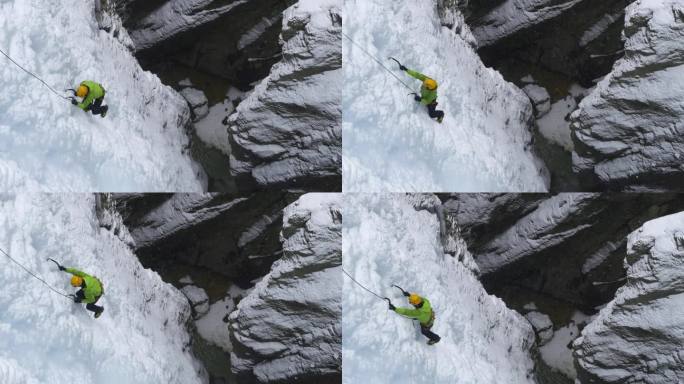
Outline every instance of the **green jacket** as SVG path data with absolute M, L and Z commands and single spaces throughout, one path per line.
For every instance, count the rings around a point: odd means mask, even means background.
M 83 278 L 86 287 L 82 287 L 85 298 L 81 301 L 86 304 L 95 302 L 98 297 L 102 295 L 103 291 L 101 282 L 97 278 L 80 271 L 73 268 L 66 268 L 65 271 L 73 275 Z
M 395 308 L 395 312 L 401 315 L 418 320 L 420 324 L 427 327 L 431 327 L 434 320 L 433 311 L 430 303 L 428 299 L 423 298 L 423 305 L 419 308 L 405 308 L 399 307 Z
M 104 97 L 105 91 L 103 87 L 98 83 L 89 80 L 85 80 L 79 84 L 86 86 L 89 90 L 85 97 L 81 103 L 77 104 L 78 107 L 86 111 L 91 104 L 98 98 Z
M 427 105 L 433 103 L 437 98 L 437 89 L 433 90 L 428 90 L 423 84 L 420 91 L 421 93 L 421 99 L 420 104 Z M 406 73 L 409 75 L 421 81 L 424 81 L 430 77 L 428 77 L 416 71 L 407 68 Z

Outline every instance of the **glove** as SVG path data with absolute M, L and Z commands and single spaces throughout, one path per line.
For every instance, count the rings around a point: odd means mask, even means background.
M 409 297 L 410 295 L 410 293 L 405 291 L 402 291 L 402 292 L 405 297 Z
M 406 66 L 400 64 L 399 68 L 401 69 L 399 70 L 406 71 L 407 71 L 407 67 L 404 67 Z
M 423 98 L 417 95 L 414 97 L 414 99 L 416 102 L 420 102 L 422 99 Z
M 76 106 L 77 104 L 78 106 L 78 101 L 74 98 L 71 99 L 71 104 Z
M 58 267 L 60 271 L 65 271 L 66 269 L 66 268 L 60 265 L 58 266 L 60 267 Z
M 79 303 L 82 301 L 77 297 L 79 296 L 73 295 L 71 295 L 72 298 L 75 303 Z
M 396 308 L 390 301 L 389 303 L 389 310 L 390 310 L 394 311 Z

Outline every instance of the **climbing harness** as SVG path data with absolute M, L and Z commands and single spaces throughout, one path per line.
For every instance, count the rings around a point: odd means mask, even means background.
M 355 283 L 363 289 L 380 299 L 383 300 L 387 300 L 389 303 L 390 299 L 386 297 L 382 297 L 370 290 L 363 285 L 361 284 L 357 281 L 343 268 L 342 267 L 343 272 Z
M 52 87 L 39 77 L 33 73 L 29 71 L 19 64 L 14 60 L 6 53 L 2 50 L 0 50 L 0 54 L 1 53 L 6 57 L 14 64 L 28 74 L 32 76 L 38 80 L 44 85 L 52 92 L 59 97 L 66 100 L 70 100 L 71 99 L 67 97 L 60 94 Z
M 12 261 L 23 269 L 29 274 L 41 282 L 51 290 L 56 293 L 69 299 L 73 299 L 74 295 L 70 295 L 60 291 L 56 289 L 49 284 L 44 280 L 36 275 L 23 265 L 13 258 L 6 252 L 0 247 L 0 251 Z M 47 259 L 54 262 L 59 265 L 57 262 L 51 259 Z
M 384 65 L 381 61 L 371 54 L 360 45 L 354 41 L 351 37 L 349 37 L 346 33 L 342 32 L 343 36 L 347 38 L 351 43 L 361 49 L 365 54 L 371 58 L 376 62 L 386 71 L 391 75 L 405 87 L 413 92 L 413 89 L 403 81 Z M 394 60 L 394 58 L 388 58 Z

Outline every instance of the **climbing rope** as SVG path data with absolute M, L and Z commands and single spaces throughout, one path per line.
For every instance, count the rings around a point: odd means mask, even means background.
M 397 76 L 378 59 L 357 43 L 350 37 L 346 33 L 342 32 L 343 36 L 347 38 L 352 44 L 356 46 L 360 49 L 367 55 L 380 65 L 381 67 L 391 75 L 398 81 L 408 89 L 413 92 L 414 90 Z
M 342 267 L 343 272 L 355 283 L 363 289 L 380 299 L 383 300 L 388 300 L 389 302 L 389 299 L 385 297 L 382 297 L 370 290 L 363 285 L 361 284 L 357 281 L 343 268 Z
M 46 281 L 39 277 L 13 258 L 6 252 L 1 248 L 0 247 L 0 251 L 12 261 L 23 269 L 29 274 L 41 282 L 51 290 L 56 293 L 67 298 L 71 299 L 73 295 L 69 295 L 56 289 L 46 282 Z
M 48 84 L 39 77 L 33 73 L 29 71 L 19 64 L 14 60 L 6 53 L 2 50 L 0 50 L 0 53 L 6 57 L 14 64 L 21 69 L 38 80 L 44 85 L 52 92 L 59 97 L 65 99 L 65 100 L 69 100 L 69 98 L 59 93 Z

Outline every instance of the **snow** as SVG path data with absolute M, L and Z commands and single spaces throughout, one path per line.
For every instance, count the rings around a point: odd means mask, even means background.
M 577 99 L 583 97 L 589 91 L 577 84 L 573 84 L 570 89 L 568 95 L 564 98 L 559 100 L 552 104 L 549 112 L 537 120 L 537 124 L 542 135 L 552 142 L 561 146 L 568 151 L 572 151 L 574 147 L 571 135 L 570 122 L 570 114 L 577 109 L 578 104 Z
M 223 299 L 217 301 L 209 306 L 209 310 L 207 314 L 195 321 L 198 332 L 202 338 L 214 344 L 229 353 L 232 349 L 230 339 L 228 323 L 223 320 L 233 311 L 235 305 L 231 296 L 228 296 Z
M 526 95 L 513 85 L 506 82 L 498 72 L 486 68 L 469 43 L 454 31 L 442 26 L 435 4 L 431 1 L 350 0 L 345 2 L 345 13 L 354 16 L 345 20 L 344 31 L 356 44 L 343 38 L 345 85 L 343 92 L 343 190 L 348 191 L 380 192 L 433 191 L 465 192 L 472 191 L 545 191 L 548 186 L 547 172 L 542 163 L 531 151 L 532 136 L 530 132 L 532 108 Z M 446 116 L 442 125 L 429 118 L 425 107 L 413 101 L 406 93 L 419 91 L 420 82 L 399 71 L 395 63 L 386 58 L 394 56 L 406 65 L 436 79 L 439 84 L 439 109 L 445 110 Z M 363 51 L 371 54 L 409 86 L 409 90 Z
M 574 361 L 571 347 L 572 341 L 576 339 L 580 334 L 578 325 L 587 321 L 591 317 L 579 311 L 575 311 L 571 321 L 566 325 L 557 329 L 553 332 L 553 336 L 549 342 L 539 348 L 542 359 L 550 366 L 563 373 L 572 379 L 576 378 L 577 374 L 574 365 Z
M 209 108 L 206 116 L 194 124 L 196 132 L 200 139 L 206 144 L 221 150 L 225 155 L 230 155 L 230 149 L 227 119 L 230 114 L 234 111 L 234 106 L 232 100 L 228 98 L 222 102 L 215 104 Z
M 396 305 L 407 305 L 405 299 L 392 284 L 423 295 L 430 300 L 436 313 L 436 321 L 432 330 L 443 338 L 438 344 L 430 347 L 413 322 L 389 311 L 386 302 L 367 292 L 345 276 L 342 319 L 343 335 L 343 383 L 474 383 L 483 384 L 506 383 L 535 383 L 531 373 L 534 365 L 528 352 L 534 341 L 533 329 L 523 317 L 511 310 L 498 298 L 488 295 L 473 273 L 451 256 L 444 254 L 440 237 L 440 223 L 436 215 L 424 209 L 419 210 L 414 207 L 438 203 L 438 199 L 425 195 L 409 196 L 394 194 L 345 194 L 345 216 L 343 226 L 343 264 L 346 271 L 373 292 L 391 298 Z
M 580 39 L 579 46 L 584 47 L 593 41 L 600 36 L 613 24 L 618 21 L 622 20 L 624 16 L 624 9 L 614 14 L 607 14 L 591 27 L 587 30 L 584 33 Z
M 187 148 L 189 141 L 184 129 L 189 119 L 189 111 L 184 100 L 170 88 L 163 85 L 156 76 L 141 69 L 136 60 L 121 41 L 125 41 L 97 28 L 93 0 L 75 2 L 67 0 L 5 0 L 0 3 L 0 47 L 25 68 L 39 76 L 60 92 L 65 88 L 72 88 L 82 80 L 91 79 L 102 83 L 106 90 L 105 104 L 110 106 L 106 119 L 86 113 L 51 93 L 39 82 L 0 56 L 0 159 L 0 190 L 7 191 L 180 191 L 203 191 L 206 187 L 205 175 L 191 158 Z
M 184 296 L 169 284 L 164 283 L 155 272 L 143 268 L 124 240 L 130 236 L 124 231 L 117 235 L 99 226 L 95 213 L 95 201 L 92 195 L 66 194 L 30 194 L 14 195 L 2 194 L 0 198 L 0 245 L 11 255 L 60 291 L 74 292 L 68 282 L 69 275 L 57 270 L 54 264 L 45 260 L 49 257 L 97 276 L 104 284 L 106 293 L 98 303 L 106 308 L 100 319 L 94 319 L 82 304 L 76 304 L 50 291 L 5 257 L 0 255 L 0 340 L 0 377 L 3 384 L 59 384 L 77 377 L 80 383 L 126 384 L 207 383 L 198 363 L 186 348 L 190 337 L 186 329 L 190 308 Z
M 549 316 L 543 313 L 534 311 L 525 314 L 525 318 L 530 322 L 534 329 L 537 334 L 539 341 L 539 345 L 543 345 L 547 343 L 553 336 L 553 324 Z

